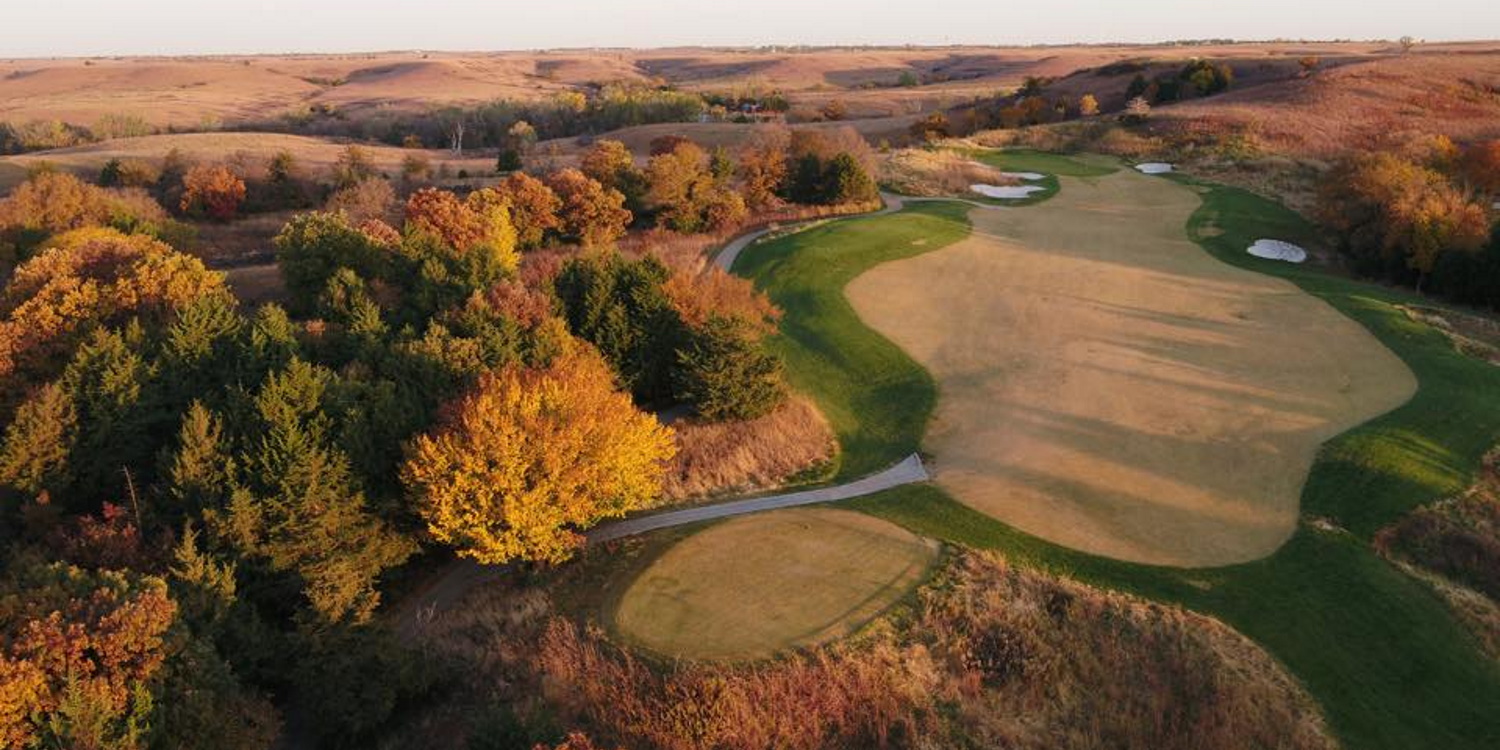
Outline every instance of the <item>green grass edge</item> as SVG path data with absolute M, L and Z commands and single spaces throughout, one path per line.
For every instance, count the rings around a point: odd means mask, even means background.
M 1418 299 L 1402 292 L 1247 255 L 1243 250 L 1261 236 L 1312 243 L 1316 234 L 1299 215 L 1272 201 L 1241 190 L 1178 179 L 1200 190 L 1204 203 L 1188 222 L 1189 236 L 1223 262 L 1286 279 L 1367 327 L 1416 372 L 1421 388 L 1409 404 L 1326 443 L 1303 491 L 1304 521 L 1292 539 L 1272 557 L 1254 563 L 1211 570 L 1177 570 L 1130 564 L 1079 553 L 1032 537 L 961 505 L 933 485 L 910 486 L 845 504 L 946 542 L 1001 551 L 1013 560 L 1092 583 L 1184 606 L 1222 619 L 1268 648 L 1309 688 L 1342 742 L 1350 748 L 1493 747 L 1500 743 L 1500 668 L 1479 653 L 1473 640 L 1429 589 L 1380 559 L 1368 544 L 1373 533 L 1412 508 L 1443 498 L 1467 486 L 1500 426 L 1500 370 L 1457 353 L 1442 334 L 1410 320 L 1395 306 Z M 742 256 L 735 270 L 752 279 L 785 311 L 782 334 L 773 344 L 786 359 L 792 383 L 812 396 L 829 416 L 842 445 L 838 479 L 869 473 L 917 449 L 937 397 L 931 376 L 890 342 L 861 323 L 842 294 L 849 281 L 875 265 L 937 249 L 968 235 L 967 210 L 956 204 L 926 204 L 889 216 L 847 221 L 766 243 Z M 1306 519 L 1328 518 L 1335 526 L 1326 531 Z

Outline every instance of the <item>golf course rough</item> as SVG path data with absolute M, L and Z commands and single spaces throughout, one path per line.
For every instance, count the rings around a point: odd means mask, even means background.
M 937 560 L 939 546 L 886 521 L 850 511 L 812 508 L 784 510 L 733 519 L 695 534 L 677 543 L 641 574 L 626 591 L 613 617 L 616 630 L 632 643 L 664 656 L 694 659 L 747 659 L 769 656 L 788 648 L 816 645 L 853 633 L 917 587 Z
M 966 504 L 1037 536 L 1083 551 L 1135 562 L 1186 567 L 1216 566 L 1256 560 L 1274 552 L 1296 529 L 1301 491 L 1322 442 L 1408 401 L 1418 385 L 1410 370 L 1364 328 L 1286 281 L 1222 263 L 1188 240 L 1183 228 L 1200 203 L 1199 195 L 1179 183 L 1126 171 L 1085 181 L 1070 179 L 1052 201 L 1020 211 L 973 211 L 973 235 L 959 243 L 874 268 L 849 283 L 846 294 L 863 321 L 914 357 L 936 380 L 940 397 L 926 439 L 937 483 Z

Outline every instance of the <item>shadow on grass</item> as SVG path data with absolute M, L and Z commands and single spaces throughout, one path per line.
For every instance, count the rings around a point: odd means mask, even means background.
M 1342 527 L 1324 531 L 1305 522 L 1282 549 L 1263 561 L 1220 569 L 1180 570 L 1129 564 L 1075 552 L 1034 538 L 959 504 L 933 485 L 906 487 L 844 504 L 931 537 L 973 547 L 1001 550 L 1014 561 L 1216 615 L 1271 650 L 1309 688 L 1344 744 L 1351 748 L 1500 747 L 1500 667 L 1487 659 L 1432 592 L 1376 556 L 1368 542 L 1375 531 L 1413 509 L 1466 487 L 1500 430 L 1500 369 L 1459 354 L 1442 334 L 1412 321 L 1395 306 L 1416 300 L 1411 295 L 1247 255 L 1245 249 L 1260 237 L 1312 243 L 1315 233 L 1300 217 L 1276 203 L 1236 189 L 1201 184 L 1204 203 L 1188 223 L 1189 236 L 1223 262 L 1287 279 L 1362 324 L 1406 362 L 1419 379 L 1421 389 L 1409 404 L 1326 443 L 1303 490 L 1303 512 Z M 918 446 L 937 396 L 930 376 L 886 339 L 862 325 L 843 296 L 844 285 L 868 267 L 949 245 L 968 233 L 961 206 L 930 203 L 895 215 L 837 225 L 771 243 L 742 258 L 738 267 L 787 312 L 778 346 L 794 382 L 817 399 L 838 433 L 843 454 L 839 476 L 854 476 L 890 462 Z M 1014 160 L 998 163 L 1009 170 L 1050 171 L 1033 162 Z

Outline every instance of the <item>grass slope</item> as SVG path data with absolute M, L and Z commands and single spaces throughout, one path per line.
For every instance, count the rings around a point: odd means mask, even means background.
M 1019 207 L 1032 205 L 1046 201 L 1057 195 L 1062 188 L 1058 176 L 1086 179 L 1101 177 L 1115 173 L 1118 169 L 1108 157 L 1093 157 L 1085 159 L 1029 149 L 1007 149 L 1003 150 L 974 150 L 969 153 L 978 162 L 1009 172 L 1033 172 L 1047 175 L 1041 180 L 1025 183 L 1045 188 L 1024 199 L 1014 200 L 999 199 L 982 196 L 965 196 L 971 199 L 986 203 Z
M 1287 278 L 1369 328 L 1416 372 L 1422 388 L 1409 405 L 1327 443 L 1304 491 L 1304 511 L 1349 529 L 1323 530 L 1305 522 L 1287 545 L 1265 561 L 1202 572 L 1155 568 L 1088 556 L 1027 536 L 956 502 L 933 486 L 908 487 L 849 503 L 852 507 L 897 522 L 922 535 L 1004 552 L 1018 561 L 1217 615 L 1268 648 L 1298 676 L 1321 703 L 1340 738 L 1351 748 L 1493 747 L 1500 742 L 1500 668 L 1480 655 L 1472 638 L 1428 589 L 1380 560 L 1367 544 L 1372 531 L 1411 508 L 1440 498 L 1466 485 L 1500 425 L 1500 370 L 1455 353 L 1442 334 L 1407 319 L 1394 305 L 1410 300 L 1405 294 L 1248 256 L 1243 251 L 1256 237 L 1309 240 L 1312 231 L 1299 217 L 1275 203 L 1232 188 L 1205 188 L 1204 205 L 1190 220 L 1190 234 L 1221 260 Z M 811 236 L 789 237 L 745 255 L 740 265 L 786 312 L 782 346 L 792 378 L 817 398 L 841 437 L 845 468 L 883 464 L 916 445 L 936 397 L 930 377 L 882 337 L 860 324 L 839 292 L 857 269 L 952 242 L 957 209 L 933 205 L 891 216 L 827 226 Z M 937 232 L 925 246 L 910 243 L 925 230 Z
M 841 449 L 834 481 L 845 481 L 881 470 L 917 450 L 935 402 L 935 387 L 930 376 L 898 347 L 864 326 L 843 294 L 844 286 L 873 265 L 920 254 L 960 240 L 968 234 L 967 208 L 958 204 L 930 202 L 897 214 L 821 225 L 757 246 L 741 255 L 735 265 L 736 272 L 755 281 L 785 313 L 780 333 L 770 344 L 787 362 L 787 371 L 794 387 L 814 397 L 836 433 Z

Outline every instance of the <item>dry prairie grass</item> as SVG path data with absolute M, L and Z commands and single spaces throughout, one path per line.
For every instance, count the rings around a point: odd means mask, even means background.
M 549 625 L 536 655 L 549 703 L 573 724 L 585 724 L 606 738 L 635 746 L 684 750 L 697 749 L 870 747 L 1151 748 L 1158 750 L 1255 747 L 1326 748 L 1334 746 L 1312 701 L 1272 658 L 1247 639 L 1215 620 L 1012 567 L 997 556 L 967 552 L 922 593 L 910 623 L 877 625 L 862 638 L 767 663 L 748 665 L 685 664 L 659 671 L 607 642 L 602 635 L 559 620 Z
M 880 181 L 902 194 L 917 196 L 947 196 L 968 194 L 972 185 L 983 184 L 999 186 L 1019 184 L 1019 180 L 1005 176 L 1001 170 L 976 162 L 962 153 L 949 150 L 901 149 L 888 154 L 881 166 Z
M 1488 654 L 1500 660 L 1500 449 L 1487 458 L 1476 483 L 1462 495 L 1415 511 L 1399 522 L 1381 531 L 1375 538 L 1376 549 L 1431 585 L 1478 638 Z
M 770 414 L 753 420 L 723 423 L 701 423 L 681 421 L 673 425 L 679 449 L 668 469 L 664 485 L 664 497 L 673 502 L 767 489 L 785 485 L 791 479 L 830 460 L 836 448 L 836 441 L 827 422 L 809 400 L 793 396 Z
M 1158 108 L 1153 128 L 1170 138 L 1186 128 L 1216 128 L 1227 132 L 1252 128 L 1270 152 L 1325 160 L 1351 149 L 1383 149 L 1420 137 L 1441 133 L 1460 141 L 1500 137 L 1500 55 L 1491 51 L 1466 54 L 1423 53 L 1361 61 L 1318 72 L 1307 78 L 1236 90 L 1214 97 Z

